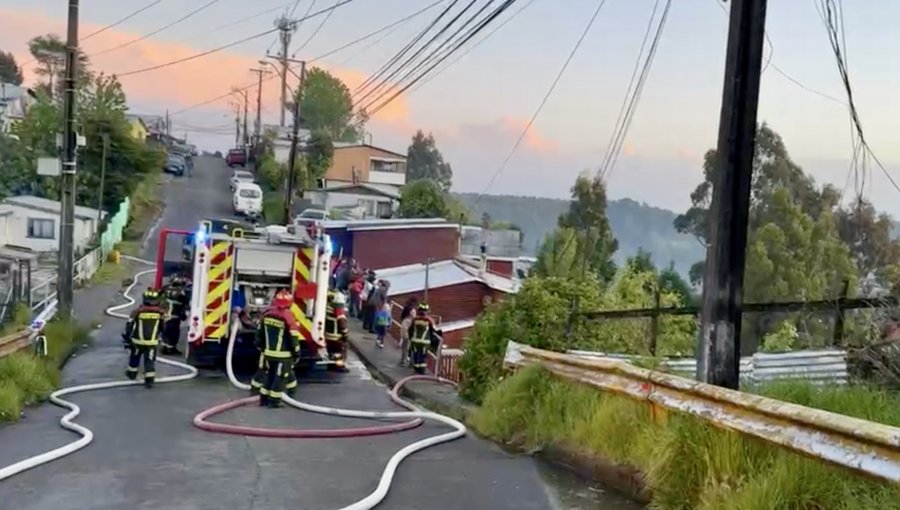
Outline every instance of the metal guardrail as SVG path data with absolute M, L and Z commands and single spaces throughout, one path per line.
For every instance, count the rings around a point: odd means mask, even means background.
M 846 351 L 829 349 L 827 350 L 809 350 L 780 353 L 760 353 L 740 358 L 740 376 L 744 382 L 758 383 L 781 379 L 802 379 L 821 384 L 847 384 L 849 377 Z M 677 375 L 684 375 L 692 378 L 696 372 L 696 358 L 672 358 L 662 360 L 661 365 Z M 569 350 L 569 354 L 585 358 L 631 362 L 638 357 L 627 355 L 579 350 Z
M 586 358 L 547 351 L 509 342 L 505 359 L 507 366 L 518 367 L 539 363 L 556 376 L 640 401 L 645 401 L 656 407 L 690 415 L 723 429 L 730 430 L 761 440 L 785 449 L 843 467 L 859 473 L 900 485 L 900 428 L 872 422 L 706 384 L 670 374 L 640 368 L 622 361 Z
M 57 295 L 57 276 L 52 276 L 33 286 L 30 292 L 32 311 L 41 311 L 47 304 L 56 299 Z M 103 248 L 96 248 L 79 259 L 75 263 L 75 278 L 76 282 L 85 282 L 91 278 L 103 264 L 104 260 L 103 252 Z
M 46 343 L 37 341 L 42 340 L 42 331 L 47 322 L 55 317 L 57 310 L 57 304 L 56 300 L 52 300 L 35 318 L 29 327 L 20 332 L 0 338 L 0 358 L 4 357 L 39 343 L 36 347 L 46 354 Z

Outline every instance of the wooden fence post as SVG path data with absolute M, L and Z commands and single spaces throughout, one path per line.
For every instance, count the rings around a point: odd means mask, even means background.
M 650 330 L 650 342 L 649 351 L 652 356 L 656 356 L 657 348 L 657 343 L 659 327 L 659 319 L 661 303 L 661 291 L 660 286 L 657 282 L 654 289 L 654 297 L 653 312 L 651 317 Z
M 842 290 L 837 302 L 837 307 L 833 332 L 832 346 L 837 347 L 842 343 L 844 334 L 844 312 L 845 301 L 848 296 L 850 282 L 849 279 L 843 282 Z

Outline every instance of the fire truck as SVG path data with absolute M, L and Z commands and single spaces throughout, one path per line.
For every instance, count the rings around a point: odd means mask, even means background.
M 192 286 L 188 320 L 187 351 L 188 362 L 197 366 L 221 366 L 230 338 L 235 338 L 235 362 L 258 359 L 258 351 L 254 345 L 255 325 L 259 316 L 271 303 L 277 291 L 289 290 L 305 313 L 299 324 L 303 341 L 298 370 L 333 364 L 332 354 L 343 350 L 326 344 L 324 330 L 331 256 L 331 241 L 319 224 L 256 227 L 229 220 L 205 220 L 192 232 L 166 229 L 162 232 L 157 257 L 157 286 L 163 286 L 165 277 L 178 273 L 191 276 Z M 183 238 L 179 249 L 170 240 L 179 234 Z M 242 317 L 235 313 L 237 306 L 243 310 Z M 174 258 L 168 255 L 173 251 L 180 251 Z

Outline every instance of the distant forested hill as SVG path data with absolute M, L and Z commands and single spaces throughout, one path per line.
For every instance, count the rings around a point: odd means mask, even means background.
M 677 270 L 686 277 L 692 264 L 706 257 L 704 250 L 694 237 L 677 233 L 672 223 L 677 213 L 628 199 L 609 201 L 607 212 L 614 234 L 619 243 L 616 261 L 620 263 L 641 248 L 652 253 L 652 257 L 657 266 L 664 266 L 673 260 Z M 526 252 L 533 255 L 544 236 L 555 228 L 558 216 L 568 208 L 569 201 L 535 197 L 496 195 L 486 196 L 475 206 L 476 193 L 453 193 L 471 210 L 473 219 L 477 222 L 486 211 L 494 221 L 509 221 L 519 226 L 524 234 L 524 247 Z

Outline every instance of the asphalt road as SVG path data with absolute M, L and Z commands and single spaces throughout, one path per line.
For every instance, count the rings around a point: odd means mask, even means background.
M 78 421 L 94 431 L 95 441 L 84 450 L 50 464 L 28 471 L 0 484 L 0 506 L 4 509 L 54 510 L 82 509 L 311 509 L 338 509 L 367 495 L 376 485 L 383 467 L 392 454 L 412 441 L 447 430 L 432 423 L 411 431 L 380 437 L 325 440 L 295 440 L 252 438 L 205 433 L 191 426 L 193 415 L 216 403 L 245 395 L 231 388 L 223 373 L 203 372 L 197 380 L 158 386 L 151 390 L 135 387 L 80 394 L 71 398 L 83 408 Z M 416 454 L 401 465 L 390 493 L 380 508 L 447 510 L 495 509 L 540 510 L 559 508 L 551 489 L 545 485 L 532 459 L 508 455 L 495 446 L 472 436 Z M 221 160 L 199 157 L 192 177 L 172 180 L 167 193 L 167 205 L 162 225 L 188 229 L 205 217 L 230 217 L 231 209 L 227 183 L 230 173 Z M 53 448 L 75 438 L 56 425 L 62 410 L 49 405 L 29 410 L 27 420 L 0 429 L 0 467 Z M 68 363 L 63 384 L 70 385 L 123 378 L 126 360 L 118 337 L 123 321 L 107 317 L 95 334 L 94 346 Z M 375 382 L 354 362 L 354 369 L 337 384 L 300 386 L 297 397 L 302 400 L 346 408 L 392 410 L 383 386 Z M 237 410 L 216 419 L 231 423 L 310 428 L 349 427 L 372 423 L 304 413 L 290 409 L 268 410 L 254 407 Z M 156 247 L 151 237 L 144 256 L 151 256 Z M 601 508 L 627 508 L 615 503 Z M 175 372 L 164 365 L 161 374 Z

